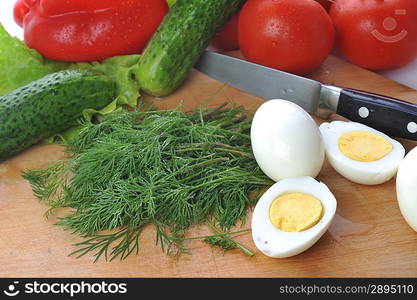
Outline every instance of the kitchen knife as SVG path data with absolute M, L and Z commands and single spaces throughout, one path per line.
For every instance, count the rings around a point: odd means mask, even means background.
M 357 90 L 325 84 L 306 78 L 263 66 L 233 57 L 210 51 L 205 51 L 195 66 L 196 69 L 217 80 L 258 97 L 266 99 L 284 99 L 294 102 L 311 114 L 316 114 L 319 107 L 329 109 L 350 120 L 364 124 L 392 136 L 414 140 L 417 140 L 417 105 L 393 98 L 385 96 Z

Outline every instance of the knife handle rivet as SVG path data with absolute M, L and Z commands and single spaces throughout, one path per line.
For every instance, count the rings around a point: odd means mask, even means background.
M 368 108 L 364 107 L 360 107 L 358 111 L 359 116 L 362 118 L 366 118 L 370 115 L 368 114 L 370 113 Z
M 411 133 L 416 133 L 417 131 L 417 124 L 414 122 L 409 122 L 407 125 L 407 130 Z

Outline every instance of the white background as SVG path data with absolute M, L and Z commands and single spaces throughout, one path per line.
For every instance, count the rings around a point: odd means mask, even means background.
M 410 64 L 403 68 L 382 73 L 384 75 L 392 79 L 410 87 L 417 90 L 417 59 L 414 62 Z M 13 19 L 12 13 L 15 0 L 0 0 L 0 21 L 9 33 L 12 35 L 22 38 L 22 29 L 16 25 Z

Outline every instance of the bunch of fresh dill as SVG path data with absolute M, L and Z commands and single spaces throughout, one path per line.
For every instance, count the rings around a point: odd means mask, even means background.
M 230 239 L 228 230 L 239 221 L 243 221 L 248 208 L 256 203 L 258 196 L 249 197 L 263 186 L 272 185 L 271 181 L 262 173 L 252 155 L 249 134 L 251 118 L 243 107 L 222 105 L 216 108 L 184 112 L 179 109 L 126 112 L 120 111 L 111 114 L 98 124 L 87 123 L 77 136 L 66 145 L 66 151 L 71 154 L 69 158 L 55 163 L 46 169 L 26 171 L 22 176 L 31 183 L 34 193 L 39 199 L 47 201 L 52 209 L 62 207 L 70 207 L 74 209 L 56 223 L 84 237 L 84 241 L 77 244 L 78 248 L 73 254 L 80 256 L 95 251 L 96 260 L 103 255 L 112 259 L 119 256 L 123 259 L 133 252 L 138 252 L 139 244 L 138 239 L 145 224 L 152 223 L 156 227 L 157 241 L 167 253 L 188 250 L 183 247 L 184 235 L 191 225 L 213 221 L 220 230 L 213 236 L 204 237 L 206 242 L 226 249 L 243 247 Z

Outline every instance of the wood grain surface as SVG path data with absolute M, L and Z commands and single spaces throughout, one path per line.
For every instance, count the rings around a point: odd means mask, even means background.
M 155 233 L 152 226 L 147 227 L 140 239 L 140 252 L 122 261 L 118 260 L 107 262 L 103 260 L 93 263 L 93 257 L 88 255 L 78 259 L 66 256 L 75 249 L 72 245 L 82 239 L 59 227 L 53 225 L 59 213 L 46 221 L 43 215 L 47 208 L 46 204 L 39 202 L 34 196 L 29 185 L 20 175 L 22 170 L 45 166 L 52 161 L 63 156 L 61 147 L 56 145 L 38 145 L 0 164 L 0 277 L 7 277 L 417 277 L 417 233 L 408 226 L 402 217 L 397 204 L 394 179 L 382 185 L 366 186 L 350 182 L 339 175 L 326 162 L 317 179 L 325 182 L 338 200 L 337 214 L 330 228 L 314 246 L 302 254 L 287 259 L 272 259 L 261 254 L 254 246 L 249 232 L 241 235 L 236 239 L 256 252 L 255 257 L 247 257 L 236 249 L 225 253 L 198 241 L 190 241 L 187 245 L 192 249 L 192 254 L 176 257 L 166 256 L 155 243 Z M 263 103 L 260 99 L 219 83 L 194 70 L 181 88 L 169 97 L 154 100 L 159 108 L 170 108 L 182 103 L 185 108 L 192 108 L 199 104 L 214 106 L 229 100 L 254 108 Z M 354 66 L 334 57 L 329 57 L 319 70 L 309 77 L 328 83 L 384 94 L 417 103 L 417 91 L 406 88 L 381 76 Z M 202 226 L 195 226 L 190 235 L 209 233 L 208 229 Z M 407 150 L 415 146 L 412 142 L 401 140 Z M 250 225 L 250 212 L 246 226 Z M 330 119 L 339 118 L 331 114 Z M 318 123 L 323 121 L 316 117 Z

